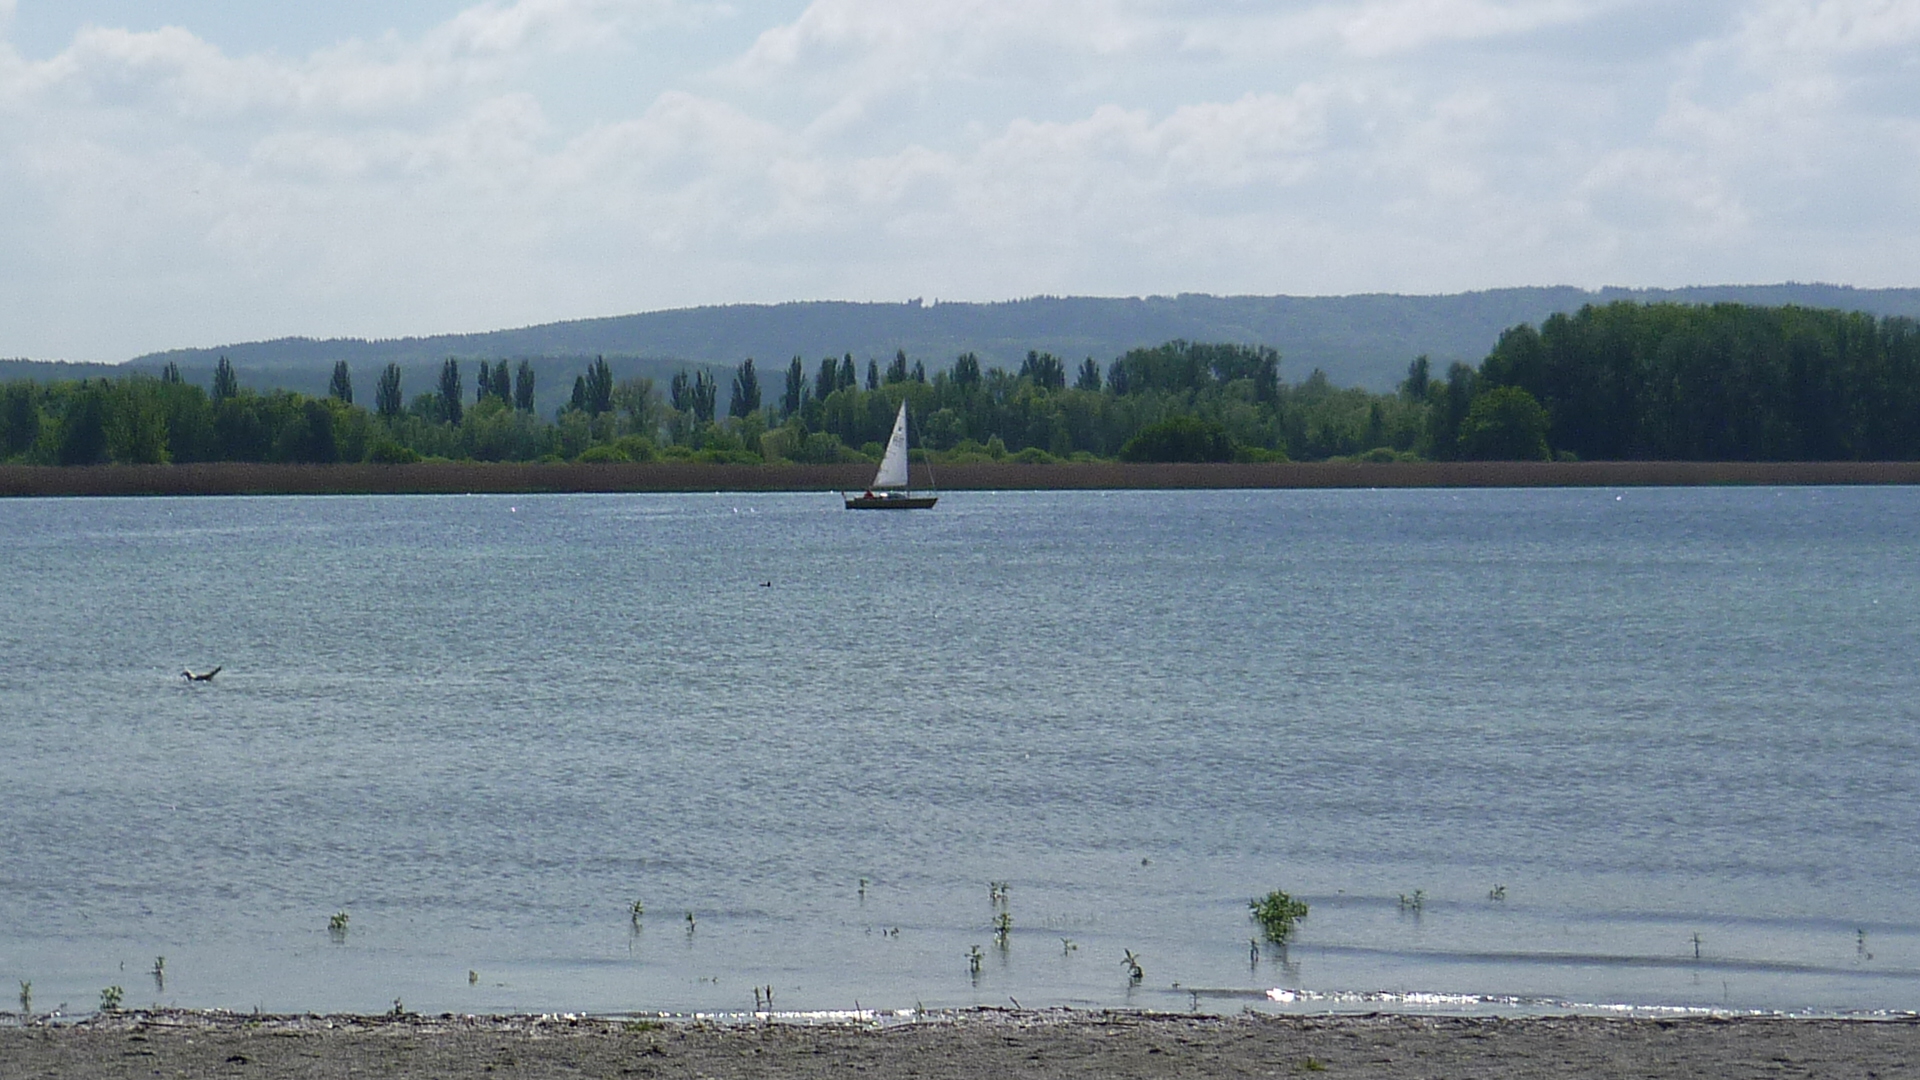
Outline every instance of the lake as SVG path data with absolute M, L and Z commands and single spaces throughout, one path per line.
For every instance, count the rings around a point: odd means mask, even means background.
M 832 494 L 12 500 L 0 504 L 0 980 L 31 982 L 34 1011 L 90 1012 L 110 985 L 126 1003 L 275 1011 L 750 1012 L 765 986 L 782 1012 L 1019 1004 L 1158 1008 L 1899 1012 L 1920 1008 L 1920 488 L 1699 488 L 1665 489 L 949 493 L 931 513 L 848 514 Z M 1289 947 L 1254 947 L 1247 901 L 1279 888 L 1311 904 Z M 210 684 L 179 677 L 220 664 Z

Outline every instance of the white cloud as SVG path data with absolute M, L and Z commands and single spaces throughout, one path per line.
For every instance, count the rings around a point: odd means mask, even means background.
M 1600 6 L 1594 3 L 1564 0 L 1373 0 L 1340 19 L 1339 34 L 1348 49 L 1357 55 L 1373 57 L 1415 51 L 1432 43 L 1505 37 L 1583 21 Z
M 1920 256 L 1884 239 L 1920 226 L 1920 196 L 1904 178 L 1920 166 L 1915 5 L 1874 0 L 1705 3 L 1679 14 L 1650 0 L 1338 0 L 1258 6 L 1196 0 L 964 0 L 944 5 L 818 0 L 769 20 L 761 10 L 647 0 L 524 0 L 480 4 L 421 34 L 369 33 L 306 53 L 227 52 L 193 29 L 78 28 L 67 48 L 36 62 L 0 48 L 0 276 L 16 302 L 0 315 L 0 352 L 114 358 L 159 346 L 295 333 L 388 335 L 504 325 L 690 303 L 803 298 L 1000 297 L 1046 292 L 1445 290 L 1530 282 L 1661 284 L 1782 277 L 1911 284 Z

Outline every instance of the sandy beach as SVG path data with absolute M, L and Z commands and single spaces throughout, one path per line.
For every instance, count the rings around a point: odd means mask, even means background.
M 904 1077 L 982 1080 L 1013 1075 L 1045 1077 L 1264 1077 L 1313 1075 L 1377 1078 L 1508 1077 L 1920 1077 L 1920 1021 L 1757 1018 L 1631 1019 L 1564 1017 L 1508 1019 L 1395 1015 L 1278 1017 L 1250 1014 L 1228 1017 L 1050 1010 L 975 1010 L 860 1022 L 711 1022 L 579 1017 L 265 1016 L 193 1012 L 127 1012 L 79 1021 L 0 1028 L 0 1079 L 177 1077 L 324 1078 L 498 1076 L 538 1080 L 561 1077 Z

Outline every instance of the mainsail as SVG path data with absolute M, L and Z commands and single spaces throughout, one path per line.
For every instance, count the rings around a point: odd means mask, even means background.
M 907 406 L 903 401 L 898 414 L 883 459 L 872 485 L 873 489 L 905 488 L 909 486 L 907 439 Z

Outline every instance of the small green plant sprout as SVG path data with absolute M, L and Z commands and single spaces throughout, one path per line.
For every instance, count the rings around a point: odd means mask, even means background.
M 1296 923 L 1307 918 L 1309 907 L 1307 903 L 1293 898 L 1283 891 L 1275 890 L 1263 897 L 1249 901 L 1250 916 L 1261 928 L 1266 940 L 1283 945 L 1288 941 Z
M 1403 894 L 1399 897 L 1399 905 L 1402 912 L 1410 911 L 1417 914 L 1423 911 L 1425 898 L 1424 890 L 1415 889 L 1411 895 Z
M 1502 902 L 1506 900 L 1507 892 L 1505 884 L 1496 884 L 1488 893 L 1488 897 L 1489 901 Z
M 476 985 L 479 979 L 477 971 L 470 969 L 468 973 L 468 979 L 469 985 Z
M 1009 912 L 1003 910 L 997 914 L 994 921 L 996 945 L 1003 950 L 1007 949 L 1012 927 L 1012 920 Z
M 1078 950 L 1078 945 L 1072 939 L 1063 937 L 1061 939 L 1063 947 L 1063 956 L 1069 955 Z
M 998 906 L 1004 906 L 1008 901 L 1009 883 L 1001 881 L 989 881 L 991 903 Z
M 32 982 L 22 980 L 20 984 L 19 1001 L 22 1015 L 32 1016 Z
M 155 981 L 156 985 L 160 990 L 164 990 L 165 984 L 165 956 L 157 956 L 150 972 Z
M 344 937 L 348 930 L 350 921 L 348 913 L 344 911 L 338 911 L 330 917 L 328 925 L 329 932 L 337 938 Z
M 636 898 L 631 904 L 629 908 L 630 920 L 634 925 L 638 925 L 642 920 L 644 913 L 644 905 L 642 899 Z
M 1304 1071 L 1313 1072 L 1324 1072 L 1328 1070 L 1328 1066 L 1317 1058 L 1309 1056 L 1302 1063 L 1301 1067 Z
M 1138 956 L 1129 949 L 1124 950 L 1123 967 L 1127 969 L 1130 984 L 1137 984 L 1142 981 L 1144 973 Z
M 977 977 L 980 971 L 984 954 L 978 945 L 970 945 L 967 955 L 970 974 Z
M 124 994 L 124 989 L 117 985 L 113 985 L 102 989 L 100 996 L 100 1012 L 114 1012 L 119 1010 Z

